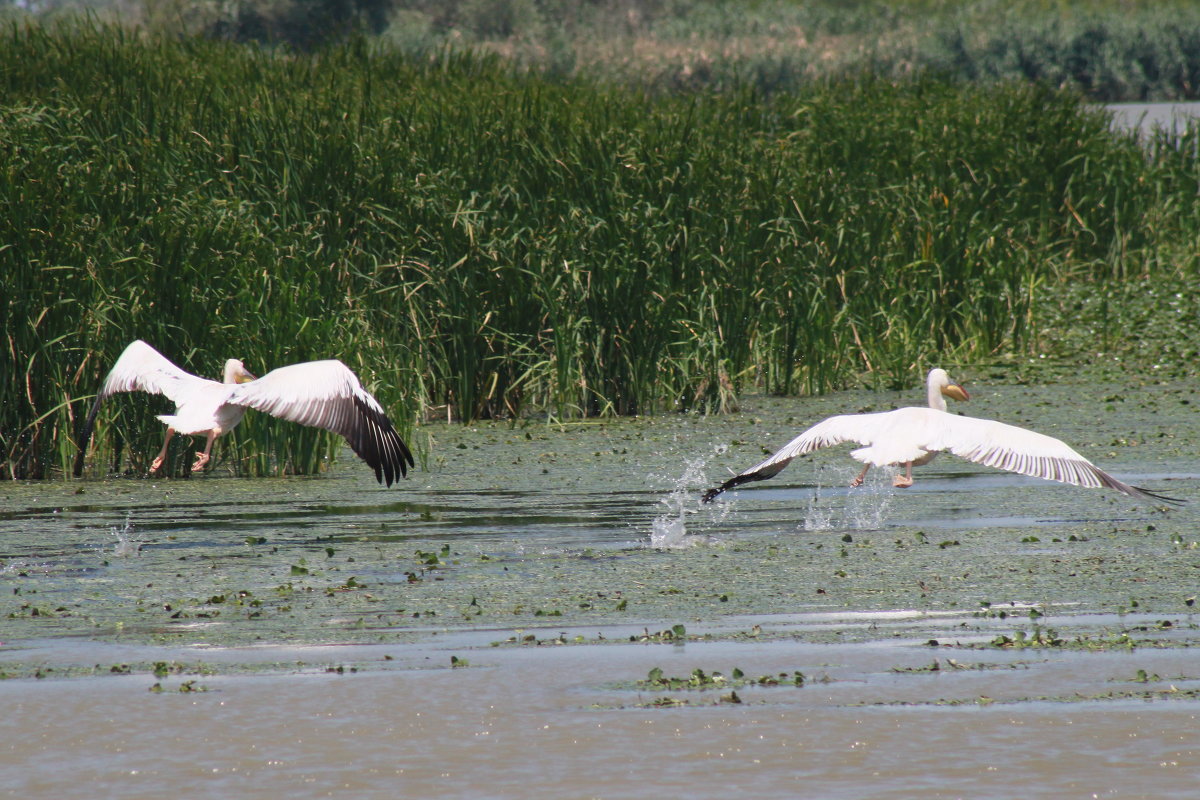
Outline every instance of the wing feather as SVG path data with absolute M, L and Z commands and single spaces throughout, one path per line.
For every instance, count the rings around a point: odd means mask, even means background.
M 871 447 L 879 452 L 859 459 L 872 463 L 902 463 L 926 452 L 948 451 L 969 461 L 1012 472 L 1088 488 L 1109 488 L 1133 497 L 1171 502 L 1183 502 L 1120 481 L 1097 467 L 1061 440 L 1037 432 L 996 421 L 956 415 L 934 409 L 907 408 L 889 412 L 830 417 L 806 430 L 770 457 L 706 492 L 702 498 L 706 503 L 724 491 L 747 482 L 768 479 L 779 473 L 794 458 L 820 448 L 851 441 Z
M 766 459 L 729 479 L 719 486 L 706 491 L 702 498 L 704 502 L 709 502 L 722 492 L 745 483 L 768 479 L 778 474 L 795 458 L 818 449 L 848 442 L 855 442 L 865 445 L 872 444 L 887 424 L 886 416 L 895 412 L 882 412 L 874 414 L 840 415 L 827 418 L 809 428 Z
M 258 379 L 236 387 L 228 403 L 255 409 L 299 424 L 326 429 L 343 436 L 356 454 L 374 469 L 377 479 L 388 486 L 406 474 L 408 467 L 414 464 L 412 455 L 378 402 L 362 386 L 357 377 L 346 365 L 336 359 L 297 364 L 276 369 Z
M 218 383 L 184 371 L 148 344 L 141 340 L 135 340 L 123 352 L 106 378 L 97 398 L 102 399 L 116 393 L 138 391 L 164 395 L 178 405 L 182 396 L 195 386 Z
M 201 386 L 216 383 L 184 371 L 144 341 L 136 340 L 126 347 L 106 377 L 86 418 L 78 431 L 76 439 L 79 449 L 74 463 L 73 474 L 78 477 L 82 474 L 87 447 L 94 429 L 95 420 L 102 402 L 108 397 L 116 393 L 139 391 L 165 396 L 179 406 L 191 390 Z
M 1056 438 L 1034 431 L 997 421 L 947 414 L 938 428 L 941 437 L 931 441 L 930 449 L 944 450 L 972 462 L 1016 473 L 1088 488 L 1109 488 L 1130 496 L 1174 502 L 1180 501 L 1122 482 L 1099 468 L 1064 442 Z

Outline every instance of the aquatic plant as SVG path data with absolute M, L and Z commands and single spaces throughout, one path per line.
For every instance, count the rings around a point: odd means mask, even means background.
M 655 667 L 648 671 L 647 677 L 636 682 L 637 688 L 661 691 L 699 690 L 737 688 L 748 686 L 758 686 L 762 687 L 785 686 L 801 687 L 805 685 L 806 679 L 803 673 L 797 670 L 790 673 L 786 672 L 749 677 L 740 669 L 735 667 L 729 677 L 718 671 L 707 672 L 697 667 L 686 677 L 667 676 L 660 667 Z

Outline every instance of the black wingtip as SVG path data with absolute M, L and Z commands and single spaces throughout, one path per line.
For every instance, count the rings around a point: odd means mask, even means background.
M 1140 487 L 1132 487 L 1143 496 L 1172 505 L 1179 506 L 1188 503 L 1185 499 L 1171 497 Z
M 770 475 L 759 472 L 738 474 L 716 487 L 711 488 L 702 495 L 702 503 L 709 503 L 719 495 L 728 490 L 746 483 L 763 480 L 773 476 L 774 472 Z
M 383 431 L 383 437 L 386 441 L 386 447 L 387 455 L 381 459 L 384 474 L 381 478 L 380 467 L 376 466 L 376 476 L 380 483 L 390 488 L 393 483 L 398 483 L 402 477 L 406 477 L 408 468 L 414 465 L 413 457 L 408 447 L 388 421 L 388 430 Z
M 411 451 L 398 434 L 387 415 L 379 409 L 370 407 L 362 399 L 355 397 L 355 403 L 365 424 L 360 430 L 346 437 L 352 448 L 374 471 L 377 481 L 388 488 L 407 475 L 407 469 L 415 464 Z

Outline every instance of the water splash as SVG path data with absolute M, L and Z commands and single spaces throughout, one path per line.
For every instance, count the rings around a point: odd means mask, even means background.
M 821 489 L 828 476 L 835 484 L 845 479 L 842 470 L 823 470 L 819 473 L 814 494 L 810 497 L 801 527 L 805 531 L 852 530 L 873 530 L 882 527 L 893 500 L 892 475 L 885 470 L 878 469 L 871 472 L 862 486 L 851 489 L 847 492 L 822 498 Z
M 659 504 L 666 510 L 651 521 L 650 546 L 656 548 L 676 548 L 694 545 L 701 540 L 688 535 L 688 518 L 707 508 L 711 510 L 710 514 L 722 517 L 728 514 L 728 504 L 705 506 L 700 499 L 701 492 L 708 484 L 706 469 L 710 459 L 726 454 L 728 447 L 722 444 L 713 446 L 711 454 L 686 461 L 683 474 L 671 480 L 670 489 L 667 494 L 659 499 Z
M 0 576 L 18 575 L 35 571 L 48 574 L 50 570 L 47 564 L 41 563 L 36 563 L 21 559 L 11 559 L 6 561 L 0 561 Z
M 134 557 L 139 555 L 143 542 L 135 533 L 134 526 L 131 519 L 131 513 L 127 513 L 123 526 L 119 528 L 115 526 L 110 526 L 110 533 L 116 540 L 116 544 L 111 555 L 117 557 Z

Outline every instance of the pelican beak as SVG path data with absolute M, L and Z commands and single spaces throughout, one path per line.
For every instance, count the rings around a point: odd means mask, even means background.
M 243 369 L 237 377 L 238 384 L 251 382 L 257 379 L 257 376 L 251 373 L 247 370 Z
M 942 394 L 959 401 L 965 401 L 969 400 L 969 395 L 963 386 L 957 383 L 951 383 L 941 389 Z

